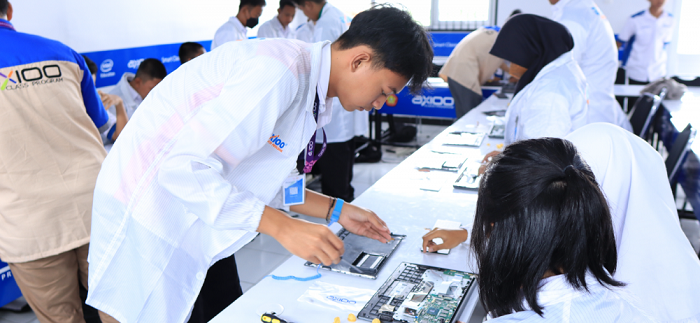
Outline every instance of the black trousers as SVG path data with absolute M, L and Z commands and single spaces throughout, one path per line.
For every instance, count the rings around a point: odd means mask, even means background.
M 232 303 L 243 294 L 239 279 L 234 255 L 220 260 L 210 267 L 206 275 L 203 285 L 193 308 L 192 314 L 188 322 L 191 323 L 204 323 L 208 322 Z
M 326 151 L 313 167 L 312 174 L 317 175 L 321 174 L 321 188 L 323 194 L 333 197 L 340 198 L 347 202 L 354 201 L 354 189 L 351 185 L 355 155 L 355 145 L 354 138 L 346 142 L 336 143 L 328 143 Z M 297 168 L 301 173 L 304 165 L 303 151 L 298 161 Z M 315 148 L 316 153 L 321 150 L 322 145 L 317 144 Z
M 471 110 L 477 106 L 483 101 L 483 97 L 481 93 L 477 93 L 465 87 L 459 83 L 448 77 L 448 86 L 453 97 L 455 106 L 456 114 L 456 118 L 459 119 Z

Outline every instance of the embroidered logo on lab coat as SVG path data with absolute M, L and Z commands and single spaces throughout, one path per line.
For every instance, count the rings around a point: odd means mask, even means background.
M 283 152 L 283 150 L 286 145 L 286 143 L 282 141 L 279 137 L 279 135 L 272 134 L 272 135 L 268 141 L 268 145 L 269 144 L 274 147 L 274 148 L 280 152 Z
M 396 106 L 398 101 L 398 97 L 394 94 L 390 94 L 387 98 L 386 103 L 387 106 L 392 107 Z

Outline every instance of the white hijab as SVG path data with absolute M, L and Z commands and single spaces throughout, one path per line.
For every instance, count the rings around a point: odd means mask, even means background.
M 594 123 L 582 127 L 566 136 L 576 147 L 583 158 L 591 167 L 610 205 L 618 251 L 618 265 L 614 278 L 627 284 L 626 290 L 639 301 L 638 306 L 651 316 L 662 322 L 700 322 L 700 262 L 680 226 L 675 203 L 669 184 L 665 167 L 660 155 L 650 145 L 633 134 L 609 123 Z

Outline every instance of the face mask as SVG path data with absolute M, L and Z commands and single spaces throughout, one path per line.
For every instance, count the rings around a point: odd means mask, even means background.
M 249 28 L 253 28 L 258 24 L 259 20 L 258 18 L 251 18 L 247 20 L 245 26 Z

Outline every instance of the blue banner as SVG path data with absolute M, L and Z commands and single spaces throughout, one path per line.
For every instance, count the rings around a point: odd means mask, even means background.
M 387 114 L 407 115 L 431 117 L 456 119 L 456 114 L 454 104 L 454 100 L 448 88 L 444 87 L 437 87 L 432 89 L 426 88 L 423 89 L 421 95 L 417 96 L 412 95 L 406 87 L 401 92 L 396 95 L 390 95 L 380 112 Z
M 10 270 L 9 266 L 5 262 L 0 261 L 0 307 L 1 307 L 20 297 L 22 295 L 19 288 L 16 283 Z
M 434 56 L 449 56 L 458 43 L 465 37 L 470 33 L 466 32 L 431 32 L 433 43 Z
M 173 71 L 180 66 L 178 53 L 181 43 L 169 44 L 104 51 L 82 53 L 98 64 L 96 87 L 101 87 L 115 85 L 121 78 L 125 72 L 135 73 L 138 67 L 143 60 L 149 58 L 155 58 L 161 60 L 165 66 L 168 73 Z M 198 41 L 202 46 L 207 49 L 211 47 L 211 41 Z

